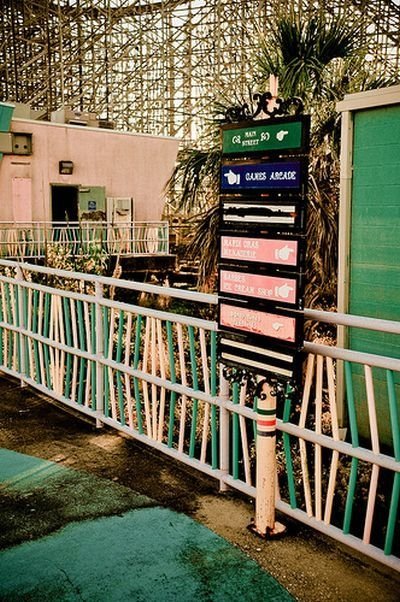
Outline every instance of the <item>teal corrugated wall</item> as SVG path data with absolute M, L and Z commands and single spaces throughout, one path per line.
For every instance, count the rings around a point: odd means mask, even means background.
M 349 313 L 400 321 L 400 104 L 389 107 L 361 110 L 354 114 L 352 209 L 351 226 Z M 350 333 L 350 344 L 353 349 L 400 358 L 400 341 L 398 336 L 353 329 Z M 373 370 L 375 395 L 379 401 L 378 412 L 380 439 L 391 446 L 391 435 L 387 387 L 384 371 Z M 363 437 L 368 437 L 368 426 L 365 385 L 361 369 L 353 367 L 360 432 Z

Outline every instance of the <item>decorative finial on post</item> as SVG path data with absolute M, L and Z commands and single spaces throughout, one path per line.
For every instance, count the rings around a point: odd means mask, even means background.
M 268 118 L 272 119 L 276 117 L 288 116 L 292 114 L 296 116 L 302 113 L 305 108 L 301 99 L 297 97 L 289 98 L 288 100 L 284 100 L 278 97 L 278 90 L 279 78 L 272 73 L 269 77 L 269 91 L 262 94 L 258 93 L 253 94 L 252 100 L 257 102 L 256 110 L 252 113 L 248 103 L 245 103 L 241 106 L 235 106 L 228 108 L 225 115 L 228 122 L 234 122 L 249 121 Z
M 272 74 L 269 77 L 269 90 L 272 96 L 276 98 L 278 95 L 278 91 L 279 79 L 276 75 Z
M 272 74 L 269 77 L 269 92 L 271 96 L 267 101 L 268 111 L 269 114 L 273 114 L 275 110 L 279 110 L 280 106 L 281 99 L 278 99 L 278 91 L 279 79 L 276 75 Z

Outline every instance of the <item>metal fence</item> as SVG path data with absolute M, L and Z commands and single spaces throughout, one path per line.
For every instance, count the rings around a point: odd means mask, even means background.
M 46 256 L 50 249 L 55 251 L 74 256 L 81 256 L 101 251 L 113 255 L 164 255 L 169 253 L 169 223 L 165 221 L 133 222 L 116 224 L 107 222 L 32 222 L 28 223 L 8 222 L 0 222 L 0 258 L 41 258 Z
M 255 425 L 257 401 L 240 383 L 228 384 L 217 357 L 217 324 L 209 316 L 215 310 L 216 296 L 39 267 L 0 260 L 0 370 L 47 395 L 96 419 L 99 425 L 107 424 L 219 480 L 222 489 L 231 487 L 256 498 L 255 463 L 264 459 L 255 457 Z M 279 401 L 277 452 L 278 510 L 396 569 L 400 569 L 399 554 L 400 440 L 398 402 L 400 360 L 338 348 L 324 344 L 305 343 L 304 385 L 298 397 L 288 393 Z M 400 323 L 305 310 L 307 319 L 400 333 Z M 370 437 L 360 440 L 358 406 L 353 385 L 353 367 L 361 365 L 365 378 L 365 394 Z M 336 373 L 339 362 L 343 362 L 348 429 L 341 428 L 336 395 Z M 140 293 L 181 304 L 170 312 L 135 305 L 133 297 Z M 387 404 L 392 442 L 383 450 L 380 443 L 378 414 L 382 413 L 382 404 Z M 376 371 L 383 371 L 387 382 L 387 397 L 378 399 L 374 393 Z M 110 290 L 116 290 L 127 303 L 110 298 Z M 181 308 L 189 303 L 186 314 Z

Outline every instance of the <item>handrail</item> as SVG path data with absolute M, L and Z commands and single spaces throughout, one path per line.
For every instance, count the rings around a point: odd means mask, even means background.
M 130 227 L 135 225 L 152 224 L 166 224 L 170 223 L 166 220 L 144 220 L 138 221 L 138 220 L 123 222 L 119 223 L 119 222 L 103 220 L 99 221 L 100 220 L 68 221 L 13 221 L 0 221 L 0 227 L 3 225 L 7 226 L 11 225 L 20 226 L 24 225 L 25 226 L 47 225 L 52 226 L 63 226 L 67 227 L 74 226 L 80 227 L 88 225 L 98 226 L 99 225 L 104 225 L 112 227 L 119 227 L 120 225 Z
M 144 292 L 152 294 L 179 298 L 184 300 L 214 305 L 218 304 L 218 296 L 214 293 L 203 293 L 144 283 L 132 280 L 116 279 L 115 278 L 65 270 L 57 270 L 24 262 L 0 259 L 0 265 L 12 268 L 18 267 L 40 273 L 59 276 L 71 279 L 80 279 L 86 282 L 97 282 L 104 285 Z M 400 322 L 369 317 L 305 308 L 304 317 L 312 320 L 369 330 L 387 332 L 393 334 L 400 334 Z
M 0 259 L 0 266 L 30 270 L 39 273 L 64 277 L 70 279 L 78 279 L 90 283 L 97 283 L 108 286 L 121 288 L 165 296 L 173 297 L 190 301 L 208 304 L 217 304 L 218 297 L 213 294 L 200 293 L 198 292 L 138 282 L 133 280 L 118 279 L 110 277 L 83 273 L 66 270 L 55 269 L 31 264 L 27 262 L 19 262 Z
M 306 309 L 305 308 L 304 313 L 305 318 L 309 318 L 315 321 L 321 321 L 325 323 L 329 323 L 360 328 L 365 329 L 385 332 L 393 334 L 400 334 L 400 322 L 361 316 L 336 312 L 329 312 L 320 310 Z
M 169 223 L 165 220 L 150 220 L 146 221 L 112 222 L 108 221 L 40 222 L 18 222 L 6 221 L 0 222 L 0 257 L 14 258 L 19 257 L 45 257 L 49 248 L 60 248 L 64 249 L 74 256 L 88 255 L 94 245 L 106 253 L 112 255 L 169 255 Z

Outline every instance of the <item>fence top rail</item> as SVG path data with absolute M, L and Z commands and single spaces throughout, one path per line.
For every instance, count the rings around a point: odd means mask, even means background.
M 71 221 L 67 222 L 63 221 L 55 222 L 57 221 L 38 221 L 34 222 L 18 221 L 0 221 L 0 228 L 6 227 L 7 228 L 13 227 L 18 228 L 43 227 L 48 227 L 55 228 L 53 227 L 79 228 L 91 226 L 92 227 L 116 227 L 120 228 L 125 227 L 133 227 L 138 226 L 143 227 L 144 225 L 157 226 L 168 226 L 168 220 L 154 220 L 121 222 L 103 221 L 92 221 L 86 220 L 84 221 Z
M 305 352 L 332 358 L 349 362 L 361 364 L 393 371 L 400 372 L 400 359 L 365 352 L 355 351 L 339 347 L 313 343 L 311 342 L 305 342 L 304 347 Z
M 26 262 L 20 262 L 9 260 L 0 260 L 0 266 L 7 267 L 13 269 L 18 268 L 22 270 L 55 276 L 92 283 L 98 283 L 102 285 L 131 290 L 176 298 L 192 302 L 215 305 L 217 302 L 217 296 L 213 294 L 208 294 L 162 286 L 115 278 L 90 274 L 50 268 L 39 266 Z
M 360 316 L 334 312 L 320 311 L 321 310 L 304 309 L 304 317 L 316 321 L 321 321 L 321 322 L 353 327 L 364 329 L 384 332 L 394 334 L 400 334 L 400 322 L 388 320 Z
M 0 266 L 12 268 L 19 268 L 35 272 L 93 283 L 97 282 L 106 286 L 112 286 L 117 288 L 131 290 L 175 298 L 197 303 L 203 303 L 211 305 L 217 305 L 219 297 L 215 294 L 208 294 L 182 289 L 178 289 L 128 280 L 64 270 L 58 270 L 28 263 L 2 259 L 0 262 Z M 395 334 L 400 334 L 400 322 L 326 311 L 309 309 L 304 309 L 304 318 L 322 322 Z

